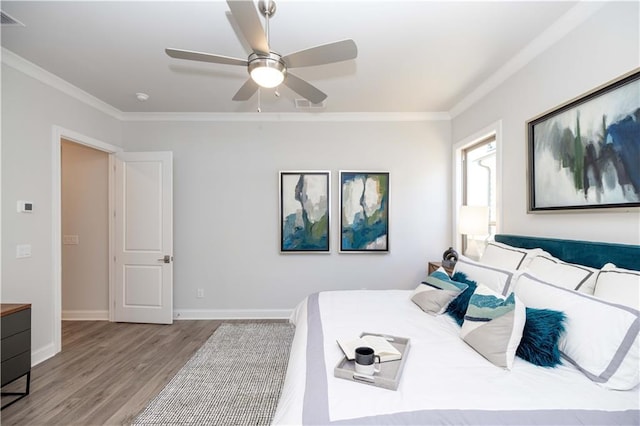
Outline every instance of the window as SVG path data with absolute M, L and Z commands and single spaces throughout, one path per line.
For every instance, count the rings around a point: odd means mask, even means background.
M 496 149 L 495 136 L 493 135 L 488 138 L 462 150 L 463 178 L 463 205 L 476 206 L 489 206 L 489 236 L 495 235 L 496 221 Z M 487 237 L 486 235 L 462 235 L 462 242 L 463 253 L 468 253 L 469 246 L 484 247 Z M 470 239 L 476 240 L 471 243 Z
M 500 122 L 493 126 L 457 144 L 454 150 L 456 177 L 456 189 L 454 210 L 454 235 L 461 253 L 473 258 L 478 258 L 482 253 L 487 242 L 499 230 L 500 208 L 500 187 L 498 183 L 500 179 L 499 161 L 500 155 L 499 138 Z M 462 205 L 475 206 L 488 206 L 489 220 L 487 230 L 483 235 L 463 235 L 459 233 L 459 217 L 460 209 Z

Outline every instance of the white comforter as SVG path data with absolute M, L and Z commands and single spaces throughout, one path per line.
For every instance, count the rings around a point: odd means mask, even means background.
M 638 388 L 624 392 L 607 390 L 595 384 L 568 363 L 553 369 L 538 367 L 516 357 L 512 371 L 506 371 L 491 364 L 459 338 L 459 327 L 448 315 L 434 316 L 425 313 L 410 301 L 411 291 L 399 290 L 373 291 L 362 290 L 325 292 L 310 296 L 298 305 L 291 319 L 296 327 L 286 378 L 273 424 L 440 424 L 575 424 L 582 422 L 589 424 L 637 424 L 640 420 L 640 396 Z M 411 346 L 397 392 L 333 377 L 333 369 L 343 355 L 335 339 L 358 336 L 363 332 L 381 333 L 411 338 Z

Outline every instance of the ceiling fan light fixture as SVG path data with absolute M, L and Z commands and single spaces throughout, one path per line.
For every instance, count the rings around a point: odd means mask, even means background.
M 279 86 L 284 80 L 286 73 L 286 66 L 277 54 L 272 53 L 267 56 L 260 56 L 253 54 L 254 58 L 250 57 L 248 67 L 249 73 L 253 81 L 260 86 L 266 88 L 271 88 Z
M 349 39 L 323 44 L 294 52 L 283 56 L 271 50 L 269 39 L 269 23 L 275 12 L 276 8 L 274 0 L 259 0 L 257 11 L 254 0 L 226 0 L 229 9 L 237 28 L 252 51 L 247 60 L 209 53 L 182 49 L 166 48 L 165 53 L 172 58 L 229 65 L 239 65 L 247 68 L 249 77 L 231 99 L 235 101 L 248 101 L 261 87 L 274 88 L 282 84 L 313 104 L 322 104 L 328 95 L 303 79 L 288 71 L 289 69 L 329 64 L 357 58 L 357 47 L 354 41 Z M 264 17 L 265 27 L 263 27 L 259 14 Z

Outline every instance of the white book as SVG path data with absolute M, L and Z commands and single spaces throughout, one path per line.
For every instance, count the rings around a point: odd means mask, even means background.
M 401 359 L 402 355 L 400 351 L 395 348 L 384 336 L 365 335 L 361 337 L 353 339 L 338 339 L 337 342 L 348 360 L 355 360 L 355 349 L 362 346 L 367 346 L 373 348 L 376 355 L 380 356 L 380 361 L 383 362 L 397 360 Z

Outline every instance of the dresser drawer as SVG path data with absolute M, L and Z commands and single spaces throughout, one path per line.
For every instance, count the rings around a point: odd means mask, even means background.
M 30 371 L 30 366 L 31 356 L 30 351 L 19 354 L 16 356 L 1 362 L 1 384 L 2 386 L 24 375 Z
M 25 309 L 18 312 L 8 315 L 1 317 L 1 332 L 2 338 L 5 338 L 29 329 L 31 328 L 31 309 Z
M 6 338 L 3 338 L 1 342 L 1 361 L 3 362 L 8 359 L 13 357 L 23 352 L 30 352 L 30 338 L 30 330 L 26 330 L 24 331 Z

